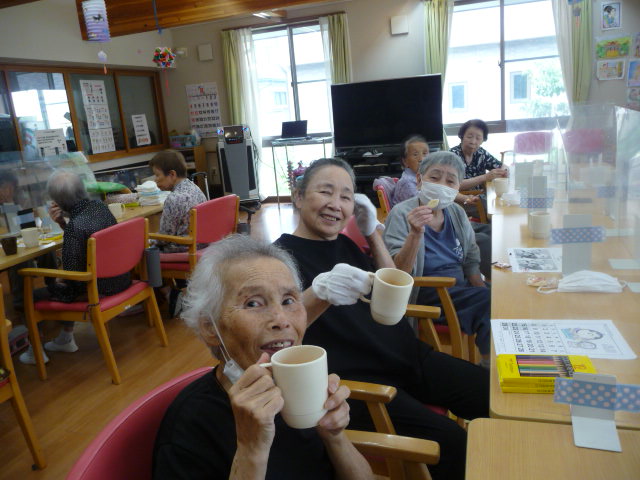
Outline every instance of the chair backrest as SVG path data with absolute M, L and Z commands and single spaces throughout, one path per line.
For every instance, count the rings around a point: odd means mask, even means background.
M 571 154 L 591 154 L 603 152 L 604 146 L 604 133 L 602 129 L 598 128 L 591 129 L 577 129 L 565 131 L 562 136 L 563 140 L 563 144 L 566 151 Z
M 67 480 L 145 480 L 152 478 L 152 460 L 153 448 L 158 429 L 167 408 L 181 390 L 189 384 L 211 370 L 211 368 L 205 367 L 190 372 L 169 381 L 135 401 L 109 423 L 88 446 L 76 462 L 67 476 Z
M 97 278 L 113 277 L 130 271 L 138 264 L 142 257 L 146 244 L 146 220 L 142 218 L 136 218 L 120 223 L 94 233 L 90 238 L 95 240 L 95 250 L 96 254 L 95 265 Z
M 396 178 L 384 176 L 375 179 L 373 183 L 373 188 L 377 193 L 379 202 L 385 216 L 386 216 L 392 207 L 390 201 L 392 195 L 398 179 Z
M 340 232 L 350 238 L 365 254 L 369 255 L 370 251 L 369 245 L 366 239 L 362 234 L 357 226 L 356 217 L 352 216 L 347 223 L 344 229 Z
M 552 132 L 548 131 L 534 131 L 530 132 L 525 132 L 517 134 L 514 139 L 514 153 L 518 154 L 533 155 L 537 155 L 550 152 L 552 143 Z
M 236 232 L 239 213 L 239 197 L 232 194 L 204 202 L 194 207 L 196 214 L 196 225 L 197 225 L 195 237 L 197 243 L 211 243 L 220 240 L 228 235 Z

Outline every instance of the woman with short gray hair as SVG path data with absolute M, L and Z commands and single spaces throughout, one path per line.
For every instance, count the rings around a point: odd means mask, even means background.
M 293 259 L 280 248 L 240 235 L 232 235 L 209 246 L 203 253 L 188 283 L 183 319 L 221 360 L 215 369 L 196 380 L 179 394 L 167 411 L 155 440 L 153 479 L 195 478 L 264 479 L 365 479 L 372 478 L 371 468 L 343 433 L 349 421 L 348 388 L 339 384 L 339 376 L 329 375 L 328 399 L 324 406 L 329 410 L 319 421 L 315 429 L 298 430 L 287 426 L 278 414 L 285 404 L 280 391 L 274 384 L 271 371 L 262 365 L 277 351 L 301 343 L 306 329 L 307 317 L 302 298 L 300 279 Z

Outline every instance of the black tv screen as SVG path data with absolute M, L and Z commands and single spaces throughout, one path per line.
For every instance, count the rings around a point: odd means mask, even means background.
M 398 145 L 410 134 L 421 134 L 429 142 L 442 142 L 442 95 L 440 74 L 384 80 L 331 85 L 335 145 L 337 149 L 343 148 L 391 145 Z

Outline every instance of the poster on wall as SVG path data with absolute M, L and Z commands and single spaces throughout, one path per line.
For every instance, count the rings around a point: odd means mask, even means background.
M 621 2 L 601 2 L 601 22 L 602 30 L 605 30 L 621 28 Z
M 624 79 L 625 60 L 601 60 L 597 62 L 597 68 L 596 75 L 599 80 L 615 80 Z
M 622 36 L 618 37 L 597 39 L 596 48 L 596 57 L 599 59 L 607 59 L 625 57 L 629 55 L 631 39 L 629 36 Z
M 634 60 L 629 62 L 629 69 L 627 79 L 627 87 L 640 87 L 640 60 Z
M 217 129 L 221 124 L 217 86 L 215 82 L 186 85 L 186 92 L 188 101 L 190 125 L 192 129 L 195 129 L 202 138 L 211 138 L 217 136 Z
M 115 151 L 115 144 L 110 116 L 107 96 L 104 81 L 100 80 L 96 80 L 80 79 L 80 85 L 83 102 L 91 144 L 92 153 L 94 154 Z
M 137 146 L 147 145 L 151 144 L 151 140 L 147 122 L 145 114 L 139 114 L 137 115 L 132 115 L 132 122 Z
M 638 33 L 634 35 L 633 40 L 633 45 L 631 53 L 632 53 L 632 56 L 636 57 L 640 57 L 640 33 Z

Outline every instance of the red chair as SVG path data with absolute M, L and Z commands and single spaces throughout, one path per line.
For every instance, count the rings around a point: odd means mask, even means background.
M 67 480 L 144 480 L 152 478 L 152 458 L 154 442 L 163 417 L 168 407 L 182 389 L 211 370 L 211 368 L 203 367 L 175 378 L 154 389 L 134 402 L 112 420 L 87 447 L 76 462 L 67 476 Z
M 11 325 L 9 321 L 5 319 L 2 288 L 0 285 L 0 366 L 6 369 L 9 373 L 9 377 L 5 380 L 0 382 L 0 403 L 10 401 L 25 439 L 33 458 L 35 465 L 32 467 L 42 469 L 46 467 L 46 460 L 43 454 L 32 422 L 19 386 L 10 352 L 8 340 L 8 331 Z
M 382 211 L 382 217 L 381 221 L 384 221 L 392 207 L 389 200 L 389 196 L 393 194 L 393 190 L 399 179 L 390 177 L 381 177 L 374 180 L 373 187 L 377 194 L 380 207 Z
M 201 203 L 190 210 L 189 228 L 187 236 L 175 236 L 153 233 L 148 236 L 152 239 L 188 246 L 188 252 L 161 254 L 160 258 L 161 264 L 162 277 L 172 279 L 188 279 L 203 251 L 197 249 L 197 244 L 208 244 L 219 240 L 231 234 L 236 232 L 239 213 L 239 197 L 235 195 L 229 195 Z
M 153 290 L 146 281 L 133 280 L 129 288 L 115 295 L 104 297 L 98 295 L 97 279 L 121 275 L 138 267 L 145 279 L 144 249 L 148 243 L 148 220 L 140 217 L 115 225 L 94 233 L 88 240 L 87 253 L 87 271 L 83 272 L 51 269 L 31 268 L 21 269 L 19 273 L 25 277 L 24 290 L 26 320 L 33 349 L 39 376 L 44 381 L 47 377 L 43 356 L 43 350 L 37 326 L 42 320 L 61 320 L 92 323 L 114 384 L 121 384 L 121 379 L 115 360 L 106 329 L 106 323 L 133 305 L 143 302 L 148 320 L 154 324 L 162 345 L 167 346 L 168 342 Z M 38 277 L 47 277 L 86 282 L 88 301 L 80 301 L 67 303 L 49 300 L 33 303 L 33 280 Z

